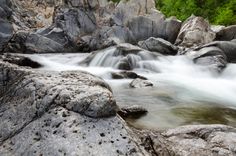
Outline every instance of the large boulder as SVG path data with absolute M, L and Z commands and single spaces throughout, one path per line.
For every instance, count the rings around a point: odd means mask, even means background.
M 215 34 L 211 29 L 210 24 L 205 19 L 201 17 L 191 16 L 183 23 L 180 31 L 176 41 L 176 44 L 182 46 L 189 47 L 201 45 L 211 42 L 215 39 Z
M 173 18 L 169 19 L 161 18 L 153 18 L 153 16 L 161 16 L 158 14 L 152 14 L 154 15 L 146 16 L 141 16 L 135 17 L 129 20 L 127 24 L 127 26 L 130 30 L 136 42 L 148 39 L 148 38 L 153 37 L 162 38 L 172 43 L 174 43 L 176 39 L 178 34 L 181 27 L 181 22 Z
M 169 42 L 165 40 L 164 39 L 151 37 L 152 38 L 146 39 L 148 40 L 138 42 L 138 45 L 142 48 L 150 51 L 157 52 L 158 52 L 164 55 L 176 55 L 178 51 L 178 48 L 177 47 L 173 45 Z
M 114 23 L 117 25 L 126 25 L 127 23 L 131 18 L 147 14 L 150 14 L 152 11 L 152 9 L 155 9 L 155 1 L 153 0 L 131 0 L 127 1 L 123 0 L 121 1 L 120 1 L 116 7 L 115 12 L 114 10 L 113 16 L 112 18 Z
M 223 28 L 218 32 L 217 31 L 216 38 L 215 40 L 228 41 L 235 39 L 236 39 L 236 25 L 231 25 L 233 26 L 230 26 Z
M 138 146 L 136 137 L 122 119 L 116 115 L 117 107 L 109 86 L 103 80 L 88 73 L 76 71 L 70 72 L 56 72 L 34 71 L 29 68 L 25 68 L 0 61 L 0 144 L 0 156 L 17 155 L 70 155 L 68 156 L 78 155 L 148 155 L 148 153 Z

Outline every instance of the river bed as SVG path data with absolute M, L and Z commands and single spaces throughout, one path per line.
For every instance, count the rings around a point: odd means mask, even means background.
M 119 72 L 120 70 L 109 67 L 102 67 L 94 65 L 87 67 L 80 66 L 79 62 L 86 58 L 89 54 L 43 54 L 25 55 L 27 56 L 43 65 L 43 67 L 37 70 L 51 70 L 55 71 L 78 70 L 86 71 L 103 78 L 111 86 L 118 105 L 123 106 L 140 105 L 148 110 L 147 114 L 138 119 L 127 118 L 126 121 L 131 125 L 138 128 L 142 128 L 162 130 L 168 128 L 173 128 L 181 125 L 192 124 L 224 124 L 234 126 L 236 126 L 236 64 L 229 64 L 227 68 L 220 74 L 211 71 L 202 66 L 195 65 L 192 61 L 182 56 L 165 56 L 158 59 L 159 60 L 145 61 L 141 62 L 142 66 L 133 70 L 134 72 L 147 78 L 155 85 L 151 88 L 129 88 L 129 83 L 133 80 L 129 79 L 115 80 L 111 78 L 111 72 Z M 148 65 L 148 68 L 144 68 L 142 64 Z

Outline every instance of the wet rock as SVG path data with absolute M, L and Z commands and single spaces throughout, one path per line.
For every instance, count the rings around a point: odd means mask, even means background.
M 153 85 L 153 83 L 147 80 L 143 80 L 143 79 L 138 78 L 134 80 L 130 83 L 130 87 L 133 88 L 139 88 L 152 87 Z
M 185 55 L 192 59 L 196 64 L 202 65 L 208 67 L 208 68 L 213 70 L 220 71 L 226 67 L 227 65 L 227 57 L 223 51 L 220 48 L 212 46 L 213 47 L 206 47 L 198 49 L 188 51 Z
M 164 55 L 176 55 L 178 51 L 178 48 L 170 43 L 170 42 L 163 40 L 165 39 L 158 38 L 154 38 L 152 37 L 144 41 L 140 41 L 138 44 L 141 48 L 151 51 L 155 52 L 155 51 L 160 53 Z
M 131 118 L 138 118 L 146 114 L 147 114 L 148 110 L 147 112 L 147 109 L 143 108 L 142 106 L 134 105 L 133 106 L 129 106 L 121 107 L 119 111 L 118 112 L 118 113 L 121 117 L 128 118 L 126 117 Z
M 232 41 L 215 41 L 210 43 L 203 46 L 201 47 L 217 47 L 223 51 L 227 58 L 227 61 L 230 62 L 236 62 L 236 43 L 233 39 Z
M 216 34 L 216 39 L 214 40 L 228 41 L 232 41 L 230 40 L 236 39 L 236 25 L 231 25 L 233 26 L 230 26 L 223 28 L 218 32 Z
M 183 23 L 179 34 L 176 40 L 176 44 L 180 45 L 181 46 L 189 47 L 201 45 L 211 42 L 215 39 L 215 33 L 212 31 L 209 23 L 201 17 L 191 16 Z
M 1 56 L 0 55 L 0 59 L 2 59 L 2 60 L 10 63 L 15 64 L 19 66 L 29 67 L 34 68 L 39 68 L 43 66 L 37 62 L 34 61 L 27 57 L 21 55 L 5 54 Z
M 130 71 L 124 71 L 117 73 L 113 73 L 111 74 L 113 79 L 133 79 L 140 78 L 141 79 L 146 80 L 148 79 L 144 77 L 139 75 L 134 72 Z

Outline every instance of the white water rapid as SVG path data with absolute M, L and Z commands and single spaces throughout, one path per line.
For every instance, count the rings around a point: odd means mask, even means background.
M 230 125 L 236 125 L 236 64 L 229 64 L 227 68 L 220 74 L 212 71 L 203 66 L 196 65 L 190 60 L 183 56 L 164 56 L 153 59 L 149 55 L 147 59 L 143 59 L 141 55 L 131 55 L 135 66 L 133 70 L 134 72 L 147 78 L 154 83 L 154 88 L 130 89 L 128 84 L 133 80 L 129 79 L 115 80 L 111 78 L 111 72 L 119 72 L 115 65 L 122 56 L 118 56 L 110 58 L 104 54 L 97 55 L 90 63 L 88 67 L 79 66 L 79 62 L 86 58 L 87 54 L 38 54 L 36 55 L 26 55 L 44 66 L 38 70 L 53 70 L 57 71 L 74 70 L 83 70 L 99 76 L 105 79 L 111 86 L 114 92 L 118 105 L 140 105 L 148 109 L 148 114 L 140 119 L 126 119 L 129 123 L 137 127 L 142 127 L 160 129 L 168 128 L 186 124 L 211 123 L 222 123 Z

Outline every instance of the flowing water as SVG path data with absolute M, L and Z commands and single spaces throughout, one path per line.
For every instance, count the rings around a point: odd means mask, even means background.
M 129 83 L 133 80 L 129 79 L 117 80 L 111 79 L 111 73 L 121 71 L 115 68 L 121 57 L 121 56 L 114 57 L 107 53 L 106 55 L 102 54 L 97 55 L 90 63 L 88 67 L 79 66 L 79 62 L 86 58 L 87 54 L 48 54 L 26 55 L 44 66 L 38 70 L 54 70 L 58 71 L 71 70 L 83 70 L 99 76 L 106 80 L 111 86 L 118 104 L 119 106 L 136 105 L 140 105 L 144 107 L 148 110 L 148 114 L 138 119 L 127 118 L 128 123 L 138 128 L 161 129 L 165 129 L 187 124 L 215 124 L 219 123 L 236 126 L 236 64 L 229 64 L 227 68 L 220 74 L 214 72 L 202 66 L 196 65 L 190 60 L 183 56 L 165 56 L 156 58 L 143 54 L 132 54 L 131 56 L 134 66 L 134 72 L 147 78 L 154 83 L 154 87 L 150 88 L 133 89 L 129 87 Z

